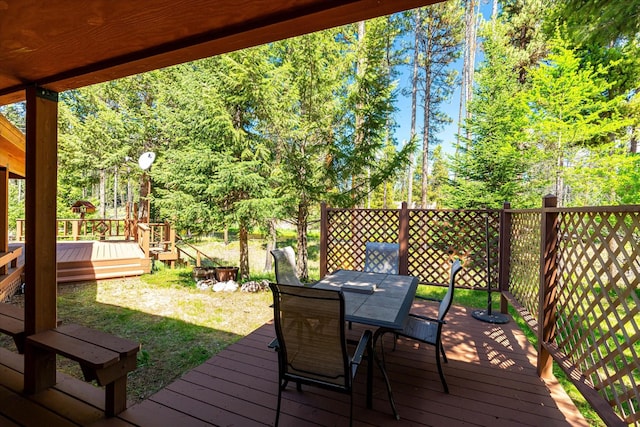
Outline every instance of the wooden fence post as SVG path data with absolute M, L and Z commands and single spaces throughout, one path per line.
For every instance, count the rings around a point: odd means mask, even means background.
M 511 225 L 512 217 L 510 212 L 506 211 L 511 208 L 510 203 L 505 202 L 500 213 L 499 243 L 499 275 L 498 280 L 501 298 L 500 299 L 500 309 L 501 313 L 508 314 L 508 301 L 503 293 L 509 291 L 510 271 L 511 245 L 510 247 Z
M 320 257 L 319 262 L 320 276 L 321 280 L 327 273 L 327 249 L 328 227 L 328 215 L 326 203 L 322 202 L 321 205 L 320 232 Z
M 80 229 L 80 222 L 83 220 L 72 221 L 72 240 L 76 241 L 79 240 L 79 236 L 80 232 L 79 227 Z
M 399 213 L 399 229 L 398 233 L 399 247 L 399 274 L 404 275 L 408 275 L 408 241 L 409 219 L 408 206 L 407 202 L 402 202 L 401 209 Z
M 24 220 L 17 220 L 16 223 L 16 241 L 22 241 L 24 236 L 24 232 L 23 230 L 24 224 Z
M 538 325 L 538 349 L 537 372 L 541 378 L 553 378 L 552 366 L 553 360 L 550 354 L 546 349 L 544 344 L 553 340 L 555 335 L 556 319 L 555 311 L 557 300 L 556 288 L 557 284 L 557 261 L 558 239 L 558 213 L 550 208 L 557 208 L 557 196 L 548 195 L 543 198 L 543 206 L 541 218 L 541 241 L 540 264 L 540 280 Z

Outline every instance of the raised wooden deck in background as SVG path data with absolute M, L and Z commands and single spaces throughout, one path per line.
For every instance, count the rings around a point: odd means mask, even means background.
M 400 340 L 396 352 L 391 351 L 390 338 L 386 339 L 385 351 L 387 367 L 401 419 L 397 421 L 393 418 L 380 372 L 375 368 L 374 408 L 370 410 L 365 407 L 365 370 L 358 374 L 354 397 L 354 426 L 584 426 L 588 424 L 556 381 L 545 383 L 535 373 L 535 351 L 514 322 L 503 325 L 492 325 L 474 320 L 467 309 L 453 306 L 444 338 L 449 361 L 444 367 L 451 394 L 443 393 L 435 365 L 433 347 L 420 348 L 412 341 Z M 56 388 L 28 398 L 22 396 L 21 356 L 0 349 L 0 425 L 43 426 L 69 426 L 88 425 L 104 427 L 139 426 L 143 427 L 236 425 L 241 427 L 273 425 L 277 398 L 277 356 L 267 345 L 274 335 L 273 325 L 266 324 L 144 401 L 131 407 L 116 418 L 104 419 L 101 410 L 101 391 L 83 382 L 62 376 Z M 283 394 L 281 426 L 322 425 L 348 425 L 349 399 L 347 395 L 306 387 L 300 393 L 291 384 Z M 414 310 L 432 311 L 432 307 L 415 305 Z M 82 396 L 81 401 L 69 395 Z M 352 333 L 359 333 L 355 324 Z
M 137 242 L 133 241 L 70 241 L 70 242 L 57 242 L 57 277 L 58 283 L 136 276 L 151 272 L 151 261 L 145 257 Z M 19 265 L 24 265 L 24 249 L 19 261 Z M 10 247 L 24 246 L 24 243 L 11 243 Z

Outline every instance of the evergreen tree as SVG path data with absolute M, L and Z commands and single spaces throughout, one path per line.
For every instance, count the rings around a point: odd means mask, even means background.
M 594 71 L 589 66 L 581 68 L 579 59 L 563 40 L 556 38 L 552 44 L 552 51 L 547 60 L 531 71 L 531 88 L 525 95 L 524 99 L 530 111 L 529 117 L 533 140 L 540 150 L 540 160 L 537 168 L 531 170 L 532 175 L 546 185 L 546 190 L 557 195 L 560 203 L 565 206 L 574 202 L 571 169 L 578 157 L 584 155 L 578 148 L 588 148 L 590 142 L 599 137 L 615 133 L 630 123 L 620 116 L 619 110 L 623 100 L 621 96 L 610 99 L 604 96 L 612 85 L 604 79 L 608 71 L 605 67 Z M 534 170 L 538 172 L 537 176 L 533 175 Z
M 519 63 L 519 58 L 512 54 L 511 42 L 508 36 L 508 26 L 500 21 L 485 24 L 483 31 L 485 57 L 482 65 L 476 75 L 477 85 L 473 100 L 470 106 L 471 118 L 465 125 L 472 137 L 470 141 L 459 147 L 452 166 L 456 179 L 447 192 L 447 206 L 457 208 L 477 208 L 484 207 L 499 208 L 506 200 L 515 204 L 523 201 L 522 182 L 526 170 L 527 148 L 523 143 L 525 141 L 526 109 L 518 100 L 518 95 L 524 88 L 519 82 L 519 74 L 515 73 Z
M 428 202 L 428 185 L 430 148 L 438 144 L 436 135 L 443 125 L 451 121 L 440 109 L 441 103 L 450 98 L 456 79 L 456 73 L 448 66 L 461 54 L 460 50 L 463 33 L 463 15 L 464 11 L 458 2 L 446 2 L 432 5 L 423 9 L 421 14 L 415 16 L 421 19 L 419 32 L 422 37 L 418 45 L 420 52 L 418 57 L 423 105 L 423 122 L 422 153 L 421 206 L 426 209 Z

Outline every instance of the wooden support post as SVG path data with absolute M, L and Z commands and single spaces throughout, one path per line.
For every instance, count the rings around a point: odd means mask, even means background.
M 27 336 L 56 327 L 56 300 L 57 292 L 56 269 L 56 203 L 57 181 L 57 128 L 58 94 L 38 87 L 31 87 L 26 90 L 26 163 L 25 248 L 25 330 Z M 26 393 L 34 393 L 54 385 L 56 376 L 55 363 L 55 354 L 44 351 L 25 351 L 24 368 L 24 387 Z
M 8 229 L 9 225 L 8 220 L 9 196 L 9 172 L 7 168 L 0 168 L 0 252 L 6 253 L 9 249 L 9 242 Z M 7 266 L 3 264 L 0 268 L 0 274 L 7 274 Z
M 327 253 L 328 245 L 327 247 L 328 229 L 328 216 L 327 207 L 326 203 L 322 203 L 321 206 L 320 233 L 320 257 L 319 261 L 320 275 L 321 280 L 327 273 Z
M 500 309 L 501 313 L 508 314 L 508 301 L 503 293 L 509 291 L 511 247 L 510 248 L 511 225 L 512 218 L 510 212 L 506 212 L 510 209 L 510 203 L 505 202 L 500 213 L 499 244 L 499 279 L 498 279 L 501 298 L 500 299 Z
M 399 273 L 402 275 L 408 275 L 408 241 L 409 219 L 408 206 L 407 202 L 403 202 L 399 214 L 398 234 L 399 252 Z
M 553 359 L 543 344 L 551 341 L 555 338 L 556 322 L 556 308 L 557 298 L 556 294 L 557 278 L 558 218 L 558 211 L 548 209 L 557 207 L 557 196 L 548 195 L 543 198 L 543 205 L 541 223 L 540 281 L 538 325 L 538 349 L 537 372 L 541 378 L 552 378 Z

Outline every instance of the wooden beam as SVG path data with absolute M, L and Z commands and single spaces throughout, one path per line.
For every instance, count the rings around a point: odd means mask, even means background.
M 26 92 L 26 168 L 27 172 L 25 218 L 26 228 L 25 241 L 25 329 L 27 336 L 56 327 L 56 299 L 57 295 L 56 274 L 56 203 L 57 181 L 57 93 L 36 87 L 31 87 Z M 49 387 L 55 384 L 55 354 L 41 351 L 25 351 L 25 392 L 34 393 Z
M 90 6 L 77 8 L 62 0 L 56 0 L 31 8 L 25 9 L 14 27 L 7 25 L 6 33 L 12 40 L 4 56 L 0 45 L 0 59 L 11 58 L 12 62 L 5 67 L 16 71 L 3 80 L 0 72 L 0 105 L 21 101 L 24 87 L 35 82 L 44 87 L 59 92 L 250 47 L 434 3 L 440 0 L 267 0 L 188 1 L 150 0 L 132 2 L 105 0 L 93 0 Z M 41 39 L 36 49 L 32 47 L 30 41 L 17 36 L 30 33 L 52 35 Z M 48 11 L 57 17 L 54 21 L 41 19 Z M 110 11 L 102 17 L 98 11 Z M 26 48 L 16 48 L 21 42 Z
M 0 114 L 0 167 L 6 167 L 13 176 L 11 177 L 25 177 L 25 135 L 4 117 Z

